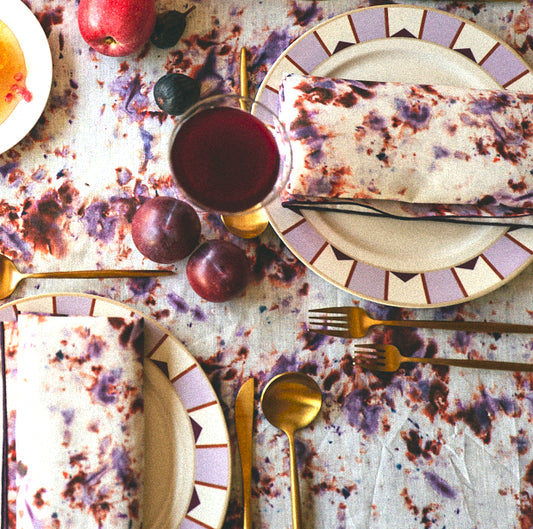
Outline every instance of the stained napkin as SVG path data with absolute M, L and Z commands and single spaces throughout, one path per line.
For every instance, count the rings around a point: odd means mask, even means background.
M 281 202 L 289 207 L 350 211 L 365 214 L 409 218 L 469 221 L 498 224 L 533 224 L 533 95 L 505 90 L 477 89 L 404 83 L 359 81 L 290 74 L 283 77 L 280 89 L 279 116 L 288 131 L 293 151 L 293 168 Z
M 143 320 L 139 318 L 118 318 L 79 316 L 51 316 L 29 314 L 19 316 L 18 322 L 6 322 L 4 335 L 7 369 L 7 403 L 10 425 L 15 431 L 15 447 L 10 447 L 10 458 L 16 457 L 16 465 L 10 466 L 10 491 L 15 479 L 16 499 L 16 515 L 11 511 L 10 527 L 18 529 L 75 528 L 142 528 L 142 487 L 144 440 L 143 387 Z

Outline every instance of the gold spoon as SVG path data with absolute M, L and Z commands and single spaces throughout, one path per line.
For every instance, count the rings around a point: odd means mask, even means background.
M 300 498 L 294 437 L 295 431 L 311 424 L 320 410 L 322 402 L 322 394 L 316 382 L 310 377 L 304 374 L 296 372 L 288 372 L 277 376 L 271 379 L 263 391 L 261 398 L 262 411 L 269 422 L 287 435 L 289 441 L 290 459 L 290 481 L 293 529 L 300 529 L 301 525 Z
M 109 278 L 132 277 L 146 277 L 172 275 L 174 272 L 170 270 L 98 270 L 76 271 L 51 272 L 33 273 L 21 273 L 10 259 L 0 254 L 0 299 L 3 299 L 11 295 L 21 281 L 30 278 L 74 278 L 78 279 L 87 278 Z
M 253 238 L 259 236 L 267 227 L 269 222 L 268 217 L 264 208 L 260 208 L 250 213 L 246 213 L 238 215 L 222 215 L 221 218 L 228 231 L 237 236 L 243 238 Z M 248 97 L 248 80 L 246 62 L 246 49 L 243 47 L 241 51 L 240 72 L 240 94 L 244 97 Z M 243 110 L 247 110 L 244 101 L 240 104 Z

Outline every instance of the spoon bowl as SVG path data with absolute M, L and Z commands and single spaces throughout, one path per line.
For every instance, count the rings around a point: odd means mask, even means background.
M 222 215 L 221 218 L 225 226 L 232 234 L 242 238 L 248 239 L 257 237 L 263 233 L 268 226 L 269 220 L 265 208 L 261 208 L 250 213 L 239 215 Z
M 0 298 L 5 298 L 12 294 L 16 288 L 19 282 L 23 279 L 23 275 L 18 270 L 13 262 L 5 256 L 0 256 Z
M 291 496 L 293 529 L 301 529 L 300 499 L 296 455 L 294 436 L 295 431 L 305 427 L 312 423 L 318 414 L 322 404 L 322 394 L 316 382 L 310 377 L 304 374 L 296 372 L 288 372 L 277 376 L 270 380 L 263 391 L 261 398 L 261 405 L 263 413 L 269 422 L 287 435 L 289 443 Z
M 102 278 L 137 277 L 150 277 L 157 276 L 172 275 L 174 272 L 170 270 L 97 270 L 75 271 L 42 272 L 40 273 L 23 273 L 18 270 L 13 262 L 6 256 L 0 254 L 0 299 L 7 298 L 13 293 L 20 282 L 25 279 L 32 278 L 70 278 L 75 279 Z

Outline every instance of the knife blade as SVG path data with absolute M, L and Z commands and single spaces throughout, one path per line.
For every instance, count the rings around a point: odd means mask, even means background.
M 251 482 L 253 422 L 255 404 L 254 400 L 255 384 L 255 379 L 250 378 L 240 388 L 235 401 L 235 420 L 241 464 L 243 488 L 243 529 L 252 529 L 250 511 Z

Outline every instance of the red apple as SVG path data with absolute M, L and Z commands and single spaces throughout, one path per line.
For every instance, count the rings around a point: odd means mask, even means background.
M 78 10 L 78 24 L 83 39 L 94 49 L 101 54 L 120 57 L 129 55 L 140 49 L 149 39 L 155 26 L 156 18 L 155 0 L 80 0 Z

